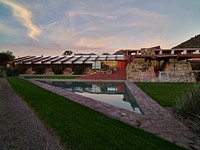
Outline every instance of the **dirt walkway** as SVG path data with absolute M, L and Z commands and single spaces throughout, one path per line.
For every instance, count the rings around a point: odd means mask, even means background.
M 58 150 L 62 149 L 57 139 L 54 138 L 37 118 L 35 115 L 21 98 L 16 95 L 11 88 L 8 83 L 4 78 L 0 78 L 0 149 L 3 150 L 54 150 Z

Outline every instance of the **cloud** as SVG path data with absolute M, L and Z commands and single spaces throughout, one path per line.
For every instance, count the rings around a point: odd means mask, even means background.
M 56 21 L 51 23 L 47 25 L 47 27 L 51 27 L 54 26 L 59 25 L 65 22 L 65 20 L 58 20 L 60 21 Z
M 107 15 L 103 13 L 88 12 L 84 11 L 75 11 L 73 12 L 67 12 L 69 13 L 65 14 L 71 18 L 78 16 L 89 16 L 96 17 L 104 19 L 113 20 L 117 18 L 116 16 L 108 15 Z
M 0 2 L 1 2 L 9 6 L 12 10 L 13 14 L 16 18 L 18 20 L 28 29 L 28 31 L 27 35 L 31 38 L 35 40 L 38 40 L 38 38 L 37 38 L 40 34 L 41 33 L 41 29 L 36 25 L 33 23 L 31 19 L 32 19 L 32 15 L 31 11 L 30 11 L 26 8 L 16 3 L 12 2 L 8 0 L 0 0 Z

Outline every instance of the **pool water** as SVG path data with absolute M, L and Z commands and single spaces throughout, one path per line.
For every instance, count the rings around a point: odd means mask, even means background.
M 134 112 L 142 114 L 142 112 L 139 106 L 135 100 L 132 95 L 127 88 L 125 84 L 126 83 L 120 82 L 68 82 L 70 81 L 65 82 L 45 81 L 41 81 L 44 83 L 49 84 L 53 86 L 58 87 L 62 89 L 70 91 L 83 96 L 87 97 L 106 103 L 116 106 L 120 108 L 126 109 Z

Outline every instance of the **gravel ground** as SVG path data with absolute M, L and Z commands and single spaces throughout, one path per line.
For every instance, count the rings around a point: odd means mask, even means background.
M 49 133 L 48 131 L 35 115 L 33 112 L 21 98 L 15 94 L 8 83 L 4 78 L 0 78 L 0 150 L 55 150 L 59 150 L 63 149 L 58 140 Z

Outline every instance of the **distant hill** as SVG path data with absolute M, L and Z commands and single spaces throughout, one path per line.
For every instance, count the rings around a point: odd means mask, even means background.
M 172 48 L 172 49 L 177 48 L 200 48 L 200 35 L 196 35 L 198 36 L 193 37 L 190 39 Z
M 124 50 L 119 50 L 117 51 L 112 55 L 124 55 Z

